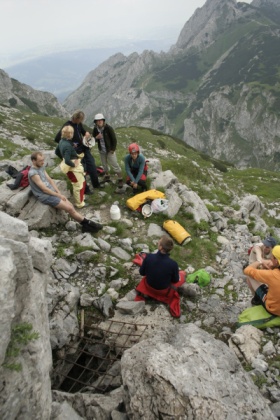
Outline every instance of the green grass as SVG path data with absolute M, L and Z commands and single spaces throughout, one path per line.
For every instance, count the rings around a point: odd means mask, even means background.
M 20 353 L 23 349 L 30 341 L 35 340 L 39 338 L 39 333 L 34 331 L 32 325 L 28 323 L 23 323 L 15 325 L 12 329 L 10 341 L 6 351 L 5 360 L 2 366 L 11 370 L 20 371 L 22 368 L 21 364 L 15 359 L 20 355 Z

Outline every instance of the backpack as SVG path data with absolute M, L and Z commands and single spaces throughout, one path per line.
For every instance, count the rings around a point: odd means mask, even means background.
M 21 171 L 19 171 L 15 179 L 15 180 L 14 184 L 7 184 L 8 187 L 12 190 L 19 189 L 17 188 L 23 187 L 21 188 L 26 188 L 29 184 L 28 174 L 31 166 L 27 165 L 29 166 L 24 167 Z
M 280 317 L 272 314 L 268 313 L 262 305 L 258 305 L 256 306 L 250 307 L 246 309 L 238 316 L 238 320 L 237 327 L 238 328 L 244 325 L 252 325 L 257 328 L 260 329 L 275 327 L 280 327 Z
M 142 251 L 140 252 L 136 254 L 135 253 L 134 259 L 131 261 L 135 264 L 139 266 L 141 266 L 143 262 L 143 261 L 146 257 L 148 255 L 144 252 Z
M 248 250 L 248 255 L 250 255 L 253 248 L 253 246 L 251 246 Z
M 209 284 L 211 279 L 210 275 L 207 271 L 203 269 L 200 269 L 191 274 L 188 274 L 186 280 L 187 283 L 199 283 L 197 284 L 201 287 L 204 287 L 208 285 Z

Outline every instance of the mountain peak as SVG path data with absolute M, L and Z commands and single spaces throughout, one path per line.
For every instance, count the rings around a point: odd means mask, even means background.
M 251 7 L 247 4 L 243 3 L 239 3 L 235 0 L 208 0 L 203 7 L 197 9 L 191 18 L 185 24 L 180 34 L 177 42 L 173 50 L 186 49 L 193 47 L 203 49 L 209 46 L 215 39 L 217 33 L 226 29 L 234 21 L 243 15 Z M 247 5 L 244 7 L 240 6 L 242 5 Z

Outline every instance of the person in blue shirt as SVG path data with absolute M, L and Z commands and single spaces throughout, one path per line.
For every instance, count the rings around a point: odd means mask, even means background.
M 125 170 L 127 175 L 126 184 L 133 188 L 135 194 L 139 188 L 143 191 L 147 191 L 147 186 L 146 182 L 147 176 L 147 169 L 146 160 L 144 156 L 140 152 L 140 147 L 135 143 L 131 143 L 128 148 L 129 154 L 127 154 L 124 160 L 125 164 Z

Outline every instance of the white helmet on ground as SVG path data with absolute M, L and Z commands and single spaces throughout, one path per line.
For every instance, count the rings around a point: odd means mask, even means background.
M 105 118 L 103 114 L 101 113 L 99 113 L 95 115 L 94 119 L 94 123 L 98 120 L 104 120 L 105 122 Z

